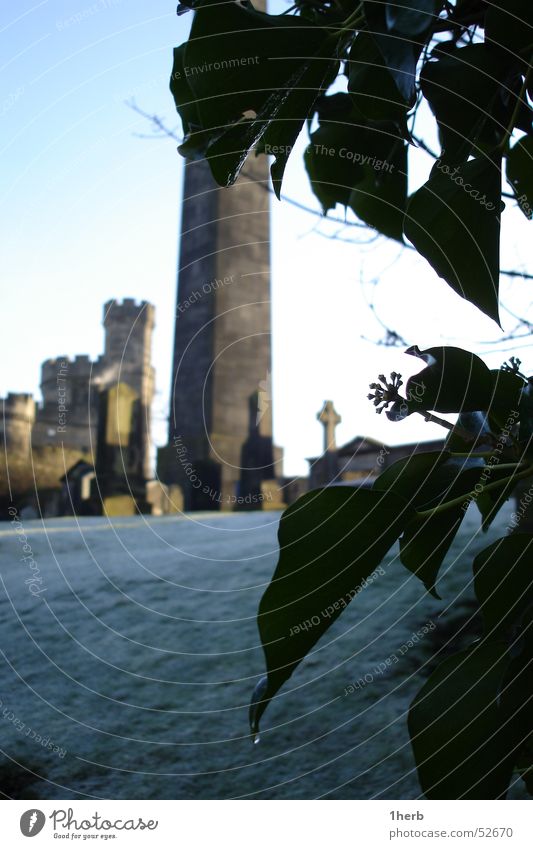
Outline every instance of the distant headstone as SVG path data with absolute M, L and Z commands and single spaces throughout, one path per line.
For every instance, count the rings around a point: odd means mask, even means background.
M 242 447 L 241 454 L 241 470 L 235 509 L 253 510 L 268 508 L 274 498 L 273 491 L 278 490 L 275 500 L 277 506 L 280 499 L 279 488 L 276 484 L 275 477 L 275 462 L 273 441 L 270 433 L 263 434 L 261 426 L 270 398 L 266 399 L 264 393 L 261 389 L 251 394 L 249 398 L 249 421 L 248 436 Z M 266 491 L 263 485 L 265 481 L 270 482 Z
M 322 456 L 314 461 L 311 471 L 311 480 L 312 486 L 322 486 L 327 485 L 337 480 L 339 470 L 335 432 L 337 425 L 342 421 L 341 417 L 335 409 L 333 401 L 326 400 L 321 409 L 317 414 L 317 419 L 323 426 L 324 431 L 323 438 L 323 452 Z
M 342 420 L 341 416 L 337 413 L 331 400 L 326 400 L 321 410 L 317 415 L 317 419 L 324 425 L 324 453 L 336 450 L 336 440 L 335 431 L 337 426 Z

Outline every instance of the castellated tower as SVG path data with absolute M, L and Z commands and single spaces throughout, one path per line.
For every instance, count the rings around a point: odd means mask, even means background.
M 151 345 L 155 313 L 153 305 L 127 298 L 122 301 L 109 301 L 104 306 L 103 322 L 105 330 L 104 354 L 94 362 L 86 355 L 79 355 L 72 360 L 65 356 L 47 360 L 42 364 L 41 379 L 42 404 L 37 411 L 31 442 L 35 448 L 54 445 L 77 450 L 86 455 L 95 457 L 97 441 L 100 392 L 119 382 L 128 384 L 138 395 L 141 403 L 142 423 L 141 453 L 145 478 L 151 477 L 150 460 L 150 412 L 154 393 L 155 373 L 151 363 Z
M 104 353 L 97 361 L 93 382 L 97 390 L 102 391 L 119 382 L 129 385 L 138 395 L 141 407 L 141 450 L 144 476 L 147 479 L 152 477 L 150 460 L 151 410 L 155 389 L 155 371 L 151 363 L 152 338 L 155 322 L 155 307 L 144 300 L 137 304 L 134 299 L 125 298 L 122 302 L 110 301 L 104 305 L 105 346 Z
M 50 445 L 63 445 L 69 448 L 77 449 L 84 454 L 90 455 L 94 445 L 93 435 L 97 417 L 97 398 L 89 393 L 93 364 L 87 355 L 79 355 L 72 360 L 66 356 L 61 356 L 44 361 L 41 367 L 41 390 L 43 401 L 37 412 L 36 421 L 32 436 L 32 443 L 35 448 Z
M 1 400 L 0 439 L 7 453 L 20 455 L 29 459 L 31 442 L 31 434 L 35 418 L 35 402 L 31 394 L 19 393 L 9 393 L 6 399 Z
M 155 371 L 151 364 L 152 337 L 155 323 L 155 308 L 145 300 L 137 304 L 134 299 L 125 298 L 122 302 L 110 301 L 104 305 L 105 346 L 103 355 L 99 358 L 96 370 L 98 383 L 105 388 L 119 381 L 128 383 L 139 395 L 142 404 L 149 408 L 153 399 L 155 388 Z

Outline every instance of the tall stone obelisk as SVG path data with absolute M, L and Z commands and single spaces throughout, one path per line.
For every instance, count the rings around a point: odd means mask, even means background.
M 215 184 L 206 161 L 189 161 L 185 166 L 170 412 L 167 446 L 158 453 L 158 476 L 163 483 L 180 485 L 183 491 L 185 509 L 261 509 L 281 500 L 274 479 L 281 477 L 281 452 L 272 446 L 270 250 L 268 157 L 250 157 L 234 187 L 221 189 Z

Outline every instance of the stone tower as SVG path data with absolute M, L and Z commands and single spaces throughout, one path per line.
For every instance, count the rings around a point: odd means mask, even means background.
M 164 483 L 181 485 L 186 509 L 231 509 L 235 506 L 262 507 L 273 498 L 274 479 L 281 476 L 281 452 L 274 448 L 272 438 L 269 193 L 267 157 L 251 157 L 234 187 L 220 189 L 215 183 L 205 160 L 188 162 L 185 166 L 170 413 L 167 446 L 158 453 L 158 475 Z
M 35 419 L 35 402 L 31 394 L 21 393 L 8 393 L 7 397 L 1 401 L 0 414 L 0 433 L 1 441 L 6 451 L 10 455 L 14 454 L 29 458 L 30 452 L 32 427 Z
M 151 364 L 152 337 L 155 321 L 155 307 L 144 300 L 137 304 L 134 299 L 126 298 L 122 302 L 110 301 L 104 305 L 105 349 L 97 364 L 95 382 L 97 389 L 103 390 L 120 383 L 129 385 L 138 395 L 140 407 L 140 416 L 139 449 L 142 454 L 142 466 L 145 479 L 152 477 L 150 451 L 151 419 L 151 411 L 155 388 L 155 371 Z
M 41 367 L 41 391 L 43 402 L 37 413 L 32 439 L 33 446 L 38 447 L 62 443 L 67 447 L 80 450 L 83 454 L 90 455 L 94 447 L 94 436 L 97 417 L 97 396 L 89 391 L 95 365 L 86 354 L 71 359 L 65 355 L 45 360 Z

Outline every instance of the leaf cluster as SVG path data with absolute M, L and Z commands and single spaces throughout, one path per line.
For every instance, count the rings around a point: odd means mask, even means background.
M 523 214 L 531 218 L 533 207 L 533 131 L 528 96 L 532 95 L 533 10 L 529 0 L 482 1 L 404 0 L 397 2 L 374 0 L 298 0 L 292 14 L 270 15 L 255 9 L 252 3 L 189 0 L 188 6 L 196 10 L 189 40 L 175 50 L 171 89 L 183 123 L 184 141 L 179 150 L 186 158 L 206 157 L 216 181 L 223 186 L 233 184 L 250 153 L 272 155 L 272 183 L 279 198 L 286 164 L 304 124 L 310 134 L 304 160 L 311 185 L 326 214 L 339 203 L 383 235 L 403 242 L 406 238 L 453 290 L 498 322 L 499 250 L 503 172 Z M 441 150 L 426 183 L 409 195 L 409 147 L 418 145 L 414 132 L 418 110 L 425 102 L 437 122 Z M 327 92 L 339 79 L 345 91 Z
M 258 620 L 268 675 L 257 684 L 250 711 L 252 733 L 258 734 L 260 719 L 268 704 L 331 625 L 360 592 L 392 546 L 399 541 L 399 563 L 420 580 L 427 591 L 438 597 L 436 586 L 439 572 L 470 505 L 475 503 L 486 531 L 520 479 L 533 477 L 531 414 L 531 383 L 513 365 L 490 371 L 476 355 L 457 348 L 410 349 L 426 366 L 407 382 L 403 396 L 398 375 L 387 385 L 391 396 L 387 401 L 389 418 L 396 421 L 416 413 L 432 418 L 437 413 L 459 413 L 442 450 L 417 453 L 394 463 L 380 474 L 369 489 L 332 486 L 308 493 L 284 511 L 279 528 L 280 561 L 260 604 Z M 531 701 L 533 697 L 533 579 L 531 573 L 533 535 L 520 533 L 500 539 L 476 556 L 473 566 L 474 586 L 484 623 L 484 637 L 468 650 L 449 658 L 437 668 L 415 698 L 409 714 L 409 728 L 423 792 L 430 798 L 500 798 L 506 794 L 514 769 L 524 762 L 526 741 L 533 732 Z
M 272 156 L 271 178 L 279 198 L 286 165 L 304 126 L 309 136 L 304 158 L 309 181 L 325 215 L 339 203 L 379 233 L 403 243 L 407 239 L 456 293 L 498 322 L 499 256 L 503 177 L 524 214 L 531 219 L 533 207 L 533 126 L 529 102 L 532 98 L 533 8 L 530 0 L 296 0 L 290 14 L 270 15 L 256 9 L 251 1 L 185 0 L 177 12 L 195 10 L 189 40 L 176 49 L 170 87 L 183 123 L 184 140 L 179 151 L 189 159 L 206 159 L 218 185 L 234 184 L 249 154 Z M 486 530 L 519 482 L 533 476 L 533 381 L 521 374 L 516 363 L 492 371 L 475 355 L 455 347 L 412 348 L 407 351 L 424 365 L 402 390 L 401 375 L 379 376 L 370 398 L 394 422 L 416 414 L 449 430 L 443 451 L 416 454 L 387 467 L 370 488 L 328 487 L 308 493 L 284 511 L 279 528 L 280 560 L 262 599 L 257 617 L 268 671 L 254 690 L 249 718 L 254 736 L 266 707 L 336 619 L 354 601 L 392 546 L 399 542 L 399 562 L 435 597 L 440 570 L 470 504 L 475 504 Z M 517 769 L 531 792 L 533 768 L 533 581 L 530 564 L 533 535 L 514 532 L 485 549 L 473 560 L 474 587 L 485 627 L 479 642 L 441 663 L 416 696 L 409 713 L 409 730 L 423 792 L 429 798 L 503 798 Z M 420 107 L 434 115 L 441 147 L 426 182 L 413 192 L 410 151 L 423 143 L 415 136 Z M 456 413 L 455 425 L 440 417 Z

